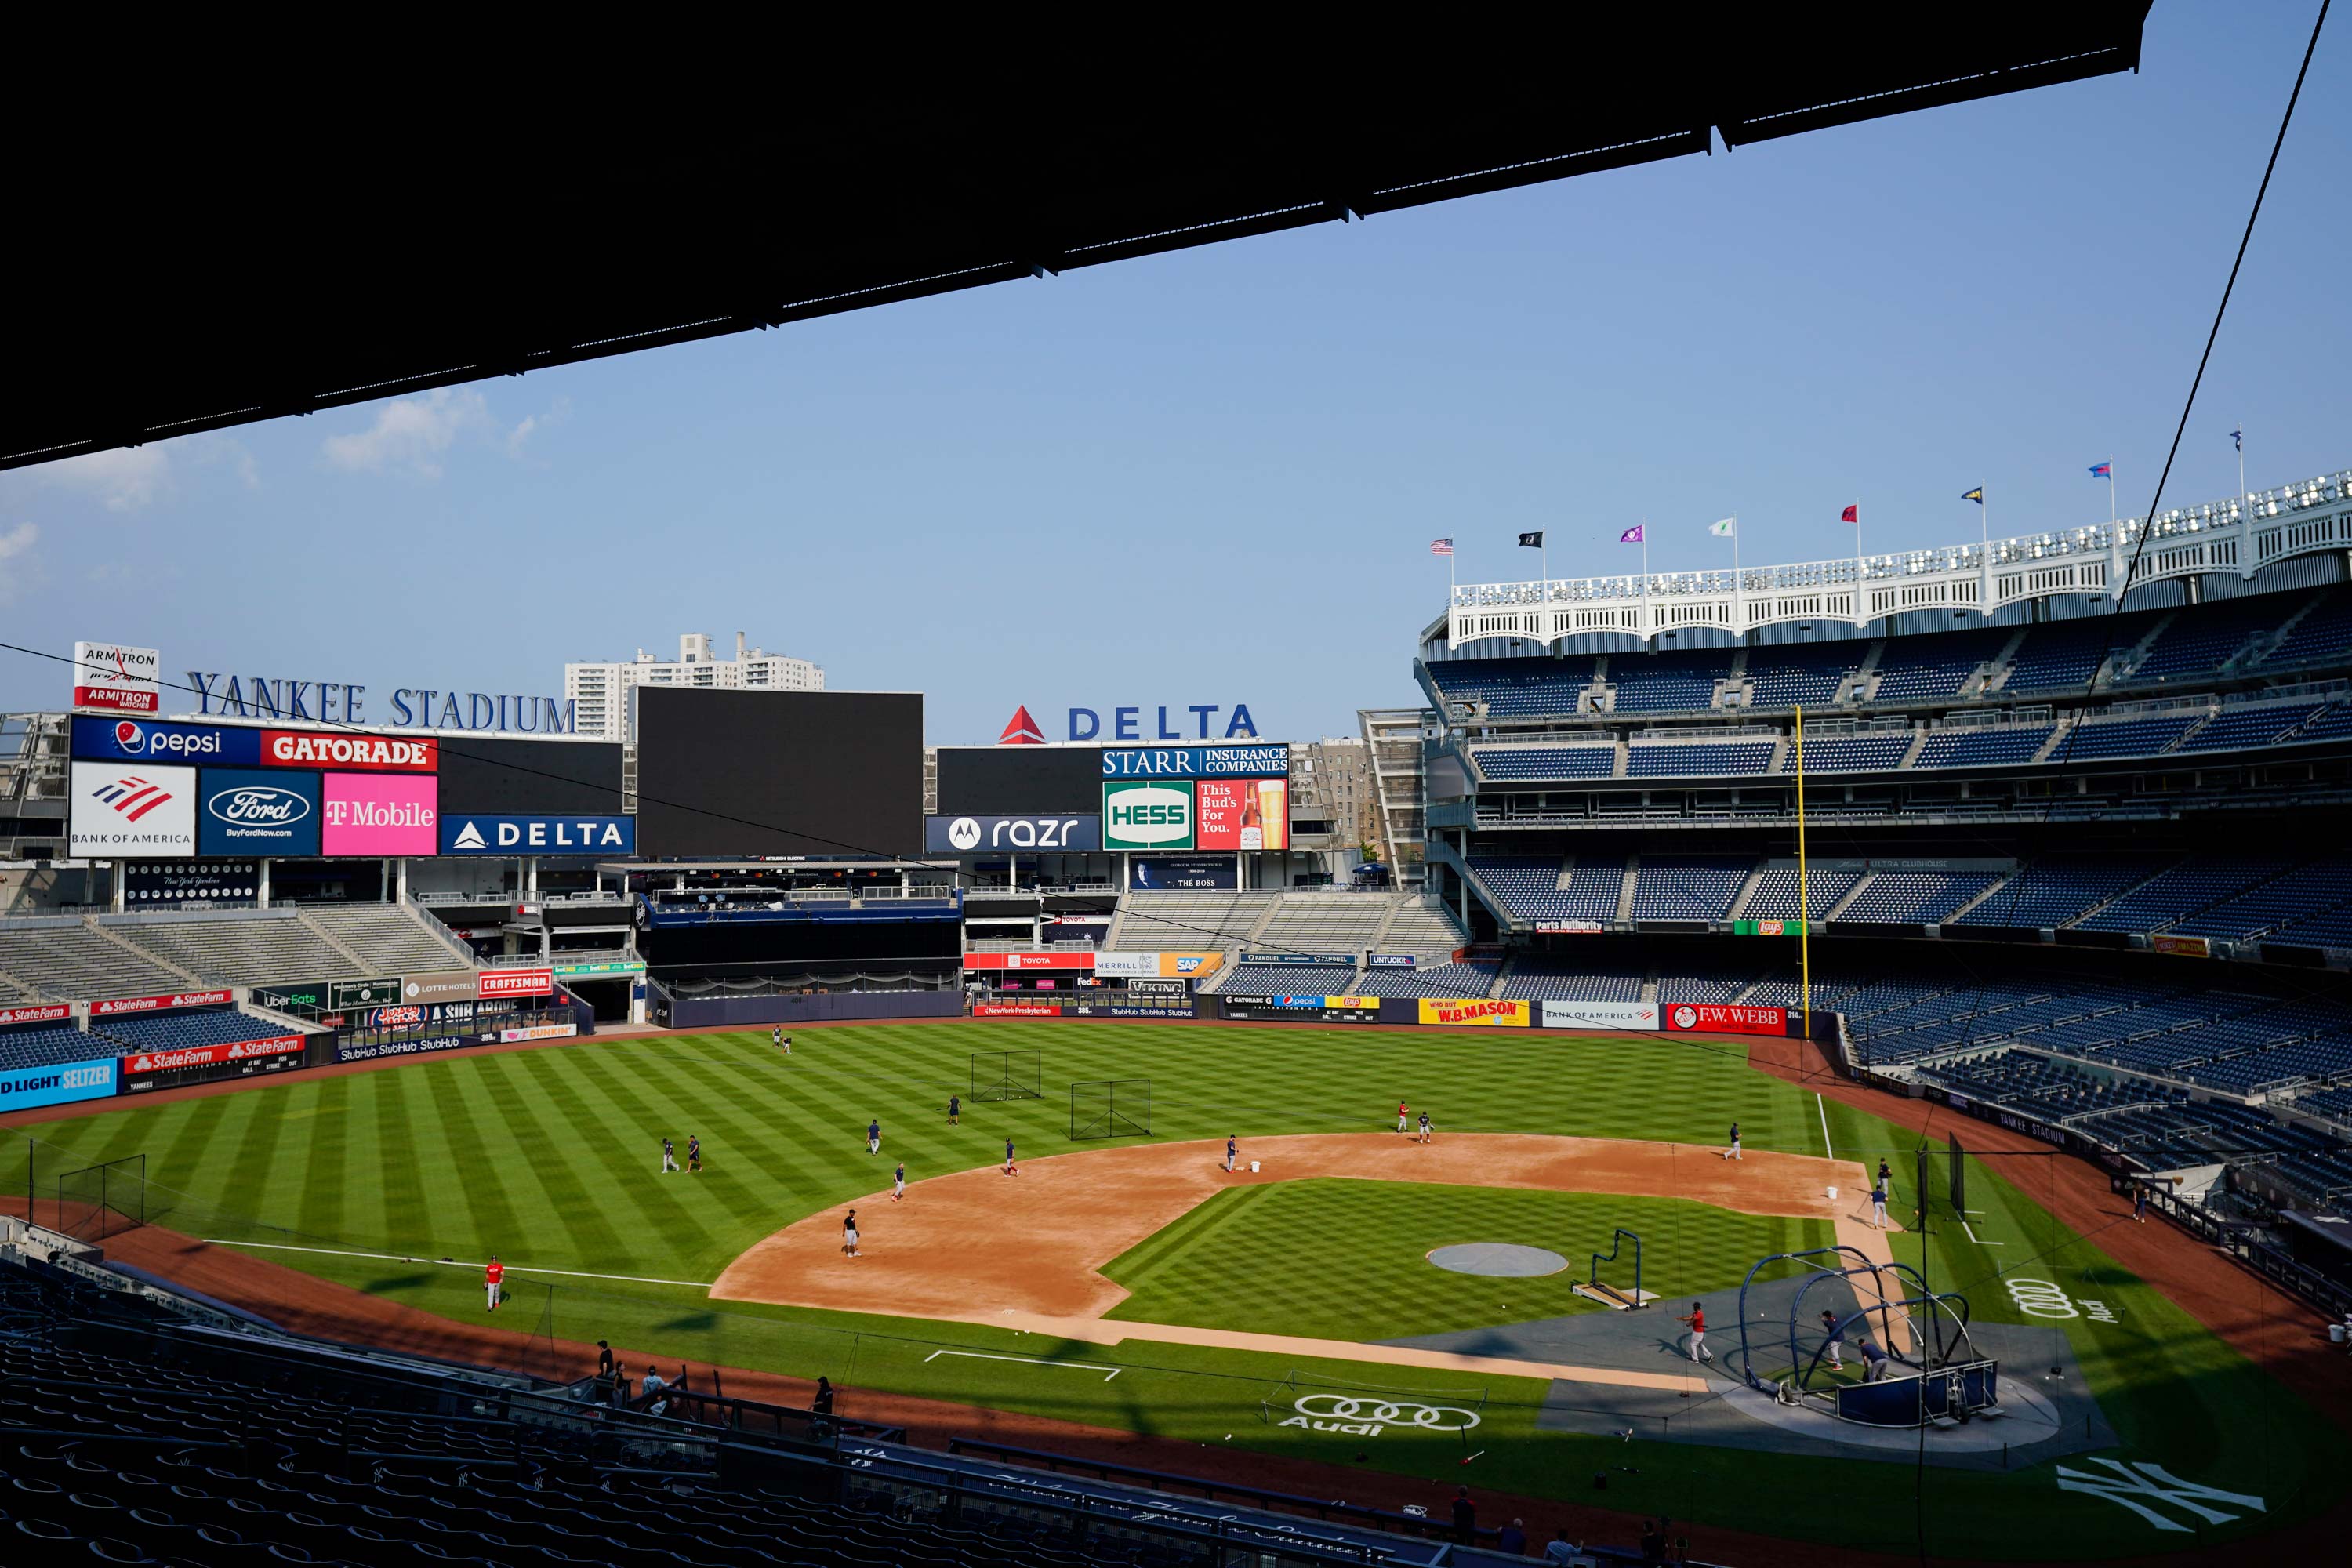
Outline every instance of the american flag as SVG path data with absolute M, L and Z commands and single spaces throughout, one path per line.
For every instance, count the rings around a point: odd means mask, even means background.
M 1453 538 L 1439 538 L 1432 541 L 1429 552 L 1433 556 L 1451 556 L 1454 554 L 1454 545 Z

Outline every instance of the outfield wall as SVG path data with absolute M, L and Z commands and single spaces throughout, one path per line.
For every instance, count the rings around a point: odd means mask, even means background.
M 754 1026 L 961 1016 L 964 1009 L 961 992 L 950 990 L 923 992 L 835 992 L 804 994 L 697 998 L 673 996 L 669 1026 L 678 1029 L 727 1029 Z

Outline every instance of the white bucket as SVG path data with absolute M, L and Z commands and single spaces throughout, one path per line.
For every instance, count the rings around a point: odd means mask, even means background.
M 1260 1162 L 1254 1160 L 1249 1163 L 1249 1171 L 1253 1173 L 1258 1173 L 1260 1170 Z
M 2339 1345 L 2346 1342 L 2347 1336 L 2347 1326 L 2340 1321 L 2328 1324 L 2328 1337 L 2331 1342 Z
M 1833 1202 L 1837 1200 L 1839 1194 L 1839 1188 L 1834 1185 L 1829 1185 L 1826 1190 L 1826 1196 L 1829 1201 Z

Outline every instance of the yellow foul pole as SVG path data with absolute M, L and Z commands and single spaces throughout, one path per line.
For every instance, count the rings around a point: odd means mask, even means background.
M 1797 795 L 1801 963 L 1801 987 L 1804 1037 L 1811 1038 L 1810 935 L 1803 747 L 1803 719 L 1801 706 L 1795 708 L 1794 733 Z

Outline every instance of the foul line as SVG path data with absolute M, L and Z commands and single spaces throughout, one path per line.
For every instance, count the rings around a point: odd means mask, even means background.
M 2006 1245 L 2002 1242 L 1988 1242 L 1975 1237 L 1972 1229 L 1964 1217 L 1961 1222 L 1965 1232 L 1972 1242 L 1980 1246 L 1994 1246 Z
M 1817 1091 L 1817 1109 L 1820 1113 L 1826 1156 L 1832 1159 L 1834 1155 L 1826 1121 L 1825 1103 L 1821 1093 Z
M 218 1245 L 242 1248 L 259 1248 L 466 1268 L 482 1268 L 485 1264 L 457 1260 L 424 1258 L 399 1255 L 267 1243 L 225 1238 L 198 1238 L 207 1245 Z M 710 1289 L 712 1283 L 537 1268 L 519 1265 L 506 1265 L 507 1271 L 632 1282 L 653 1283 Z
M 969 1359 L 982 1359 L 1094 1371 L 1105 1371 L 1103 1364 L 982 1352 L 973 1352 L 952 1350 L 938 1350 L 924 1357 L 925 1364 L 943 1355 Z M 1107 1368 L 1106 1384 L 1114 1379 L 1123 1368 L 1115 1366 Z

